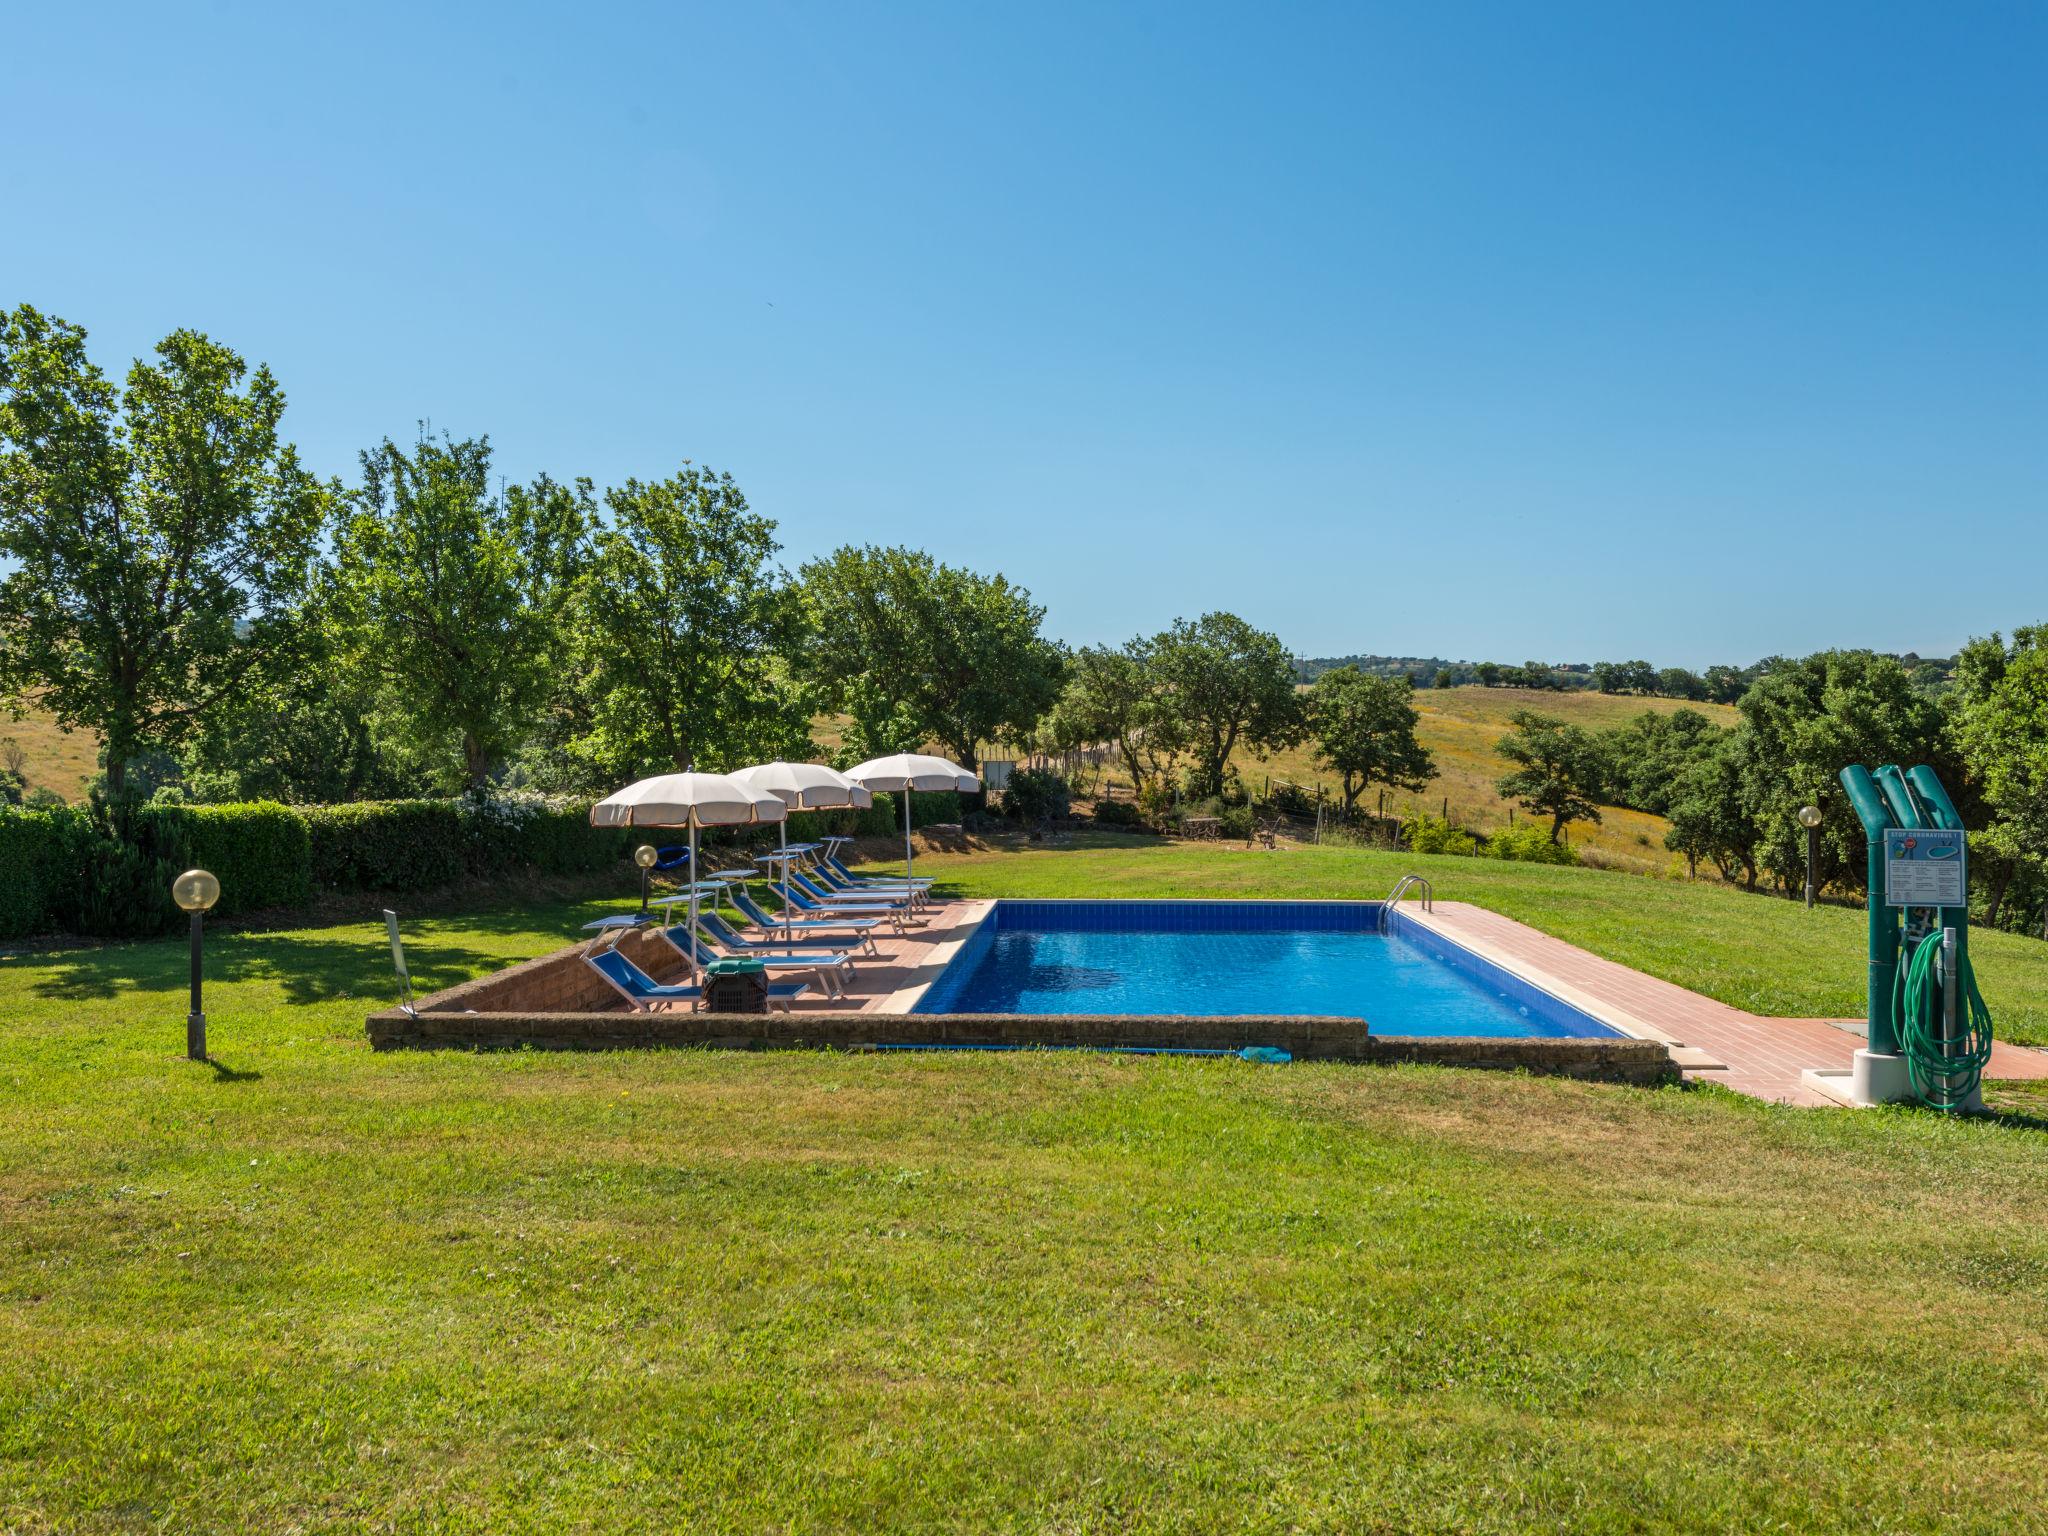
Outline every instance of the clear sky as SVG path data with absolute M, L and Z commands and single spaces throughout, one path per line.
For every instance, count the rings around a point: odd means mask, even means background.
M 660 476 L 685 457 L 731 470 L 798 560 L 844 541 L 907 542 L 1030 586 L 1063 639 L 1116 640 L 1221 606 L 1278 631 L 1295 650 L 1703 664 L 1849 643 L 1933 653 L 2048 610 L 2048 8 L 2028 5 L 1024 5 L 388 6 L 9 6 L 2 43 L 8 146 L 0 158 L 0 302 L 29 301 L 87 326 L 110 369 L 184 324 L 274 367 L 291 397 L 288 431 L 318 469 L 352 475 L 361 446 L 415 424 L 491 436 L 508 475 Z

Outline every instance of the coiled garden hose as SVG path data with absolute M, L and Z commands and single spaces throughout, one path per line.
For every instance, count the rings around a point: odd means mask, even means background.
M 1978 989 L 1966 954 L 1959 954 L 1958 975 L 1949 982 L 1962 984 L 1958 1012 L 1959 1036 L 1945 1041 L 1942 1036 L 1941 1000 L 1935 978 L 1935 959 L 1942 946 L 1938 931 L 1919 941 L 1908 964 L 1900 968 L 1895 1016 L 1899 1024 L 1900 1042 L 1915 1092 L 1928 1106 L 1949 1112 L 1963 1106 L 1977 1090 L 1983 1068 L 1990 1059 L 1993 1040 L 1992 1019 Z

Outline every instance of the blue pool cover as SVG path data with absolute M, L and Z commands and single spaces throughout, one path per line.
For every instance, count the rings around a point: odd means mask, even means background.
M 914 1012 L 1103 1015 L 1306 1015 L 1363 1018 L 1382 1036 L 1613 1037 L 1620 1032 L 1395 913 L 1387 935 L 1380 932 L 1380 903 L 1368 902 L 1130 901 L 1026 901 L 1001 900 L 915 1006 Z

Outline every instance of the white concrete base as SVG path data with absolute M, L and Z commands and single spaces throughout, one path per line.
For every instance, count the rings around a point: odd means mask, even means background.
M 1848 1107 L 1870 1107 L 1882 1103 L 1911 1102 L 1914 1097 L 1906 1061 L 1904 1056 L 1874 1053 L 1865 1048 L 1855 1051 L 1851 1069 L 1825 1068 L 1807 1069 L 1802 1072 L 1802 1083 L 1810 1089 Z
M 1849 1107 L 1872 1107 L 1879 1104 L 1914 1102 L 1916 1098 L 1905 1057 L 1862 1050 L 1855 1051 L 1850 1069 L 1828 1068 L 1803 1070 L 1802 1083 L 1811 1090 Z M 1982 1111 L 1983 1105 L 1979 1089 L 1961 1106 L 1964 1111 Z

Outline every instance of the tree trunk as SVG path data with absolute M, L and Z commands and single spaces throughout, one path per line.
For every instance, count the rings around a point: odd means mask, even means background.
M 466 771 L 470 788 L 480 792 L 486 787 L 489 777 L 489 761 L 481 744 L 471 735 L 465 733 L 463 743 Z
M 2001 863 L 1993 881 L 1988 900 L 1983 925 L 1988 928 L 1995 928 L 2002 903 L 2014 871 L 2014 861 L 2007 860 Z
M 1550 837 L 1551 842 L 1555 845 L 1559 843 L 1566 817 L 1562 811 L 1554 814 Z

